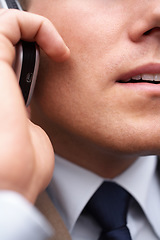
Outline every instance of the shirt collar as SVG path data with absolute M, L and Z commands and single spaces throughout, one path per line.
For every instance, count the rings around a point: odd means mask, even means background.
M 64 221 L 64 222 L 70 233 L 72 230 L 80 214 L 88 201 L 101 184 L 103 181 L 103 179 L 95 174 L 76 165 L 56 155 L 55 158 L 55 168 L 52 180 L 51 181 L 47 190 L 54 204 L 55 205 Z
M 141 157 L 128 169 L 120 175 L 113 180 L 126 189 L 137 201 L 143 210 L 143 211 L 155 232 L 160 238 L 160 234 L 159 221 L 156 219 L 159 219 L 159 213 L 158 209 L 160 209 L 160 194 L 159 177 L 156 170 L 157 164 L 157 156 L 144 156 L 146 157 Z
M 85 206 L 88 201 L 104 180 L 103 178 L 62 158 L 56 155 L 55 159 L 55 169 L 53 177 L 48 189 L 49 194 L 53 202 L 58 210 L 64 221 L 70 233 L 71 232 L 81 212 Z M 158 210 L 160 207 L 160 192 L 159 183 L 157 177 L 155 173 L 156 165 L 157 161 L 155 156 L 151 156 L 147 157 L 142 157 L 137 160 L 133 165 L 120 175 L 113 180 L 122 186 L 131 193 L 138 202 L 142 208 L 144 212 L 156 233 L 160 236 L 160 230 L 158 225 L 159 221 L 156 220 L 159 219 L 157 208 Z

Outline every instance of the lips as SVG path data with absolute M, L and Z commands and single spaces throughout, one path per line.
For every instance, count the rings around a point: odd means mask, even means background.
M 149 64 L 142 66 L 130 71 L 130 72 L 124 74 L 118 79 L 121 79 L 117 81 L 120 83 L 145 83 L 160 84 L 160 64 Z

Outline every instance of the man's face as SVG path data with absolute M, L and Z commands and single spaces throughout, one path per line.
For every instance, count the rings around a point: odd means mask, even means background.
M 53 142 L 55 137 L 55 146 L 57 142 L 63 144 L 64 135 L 67 143 L 67 137 L 73 140 L 81 139 L 85 140 L 86 144 L 93 144 L 97 147 L 107 151 L 144 154 L 154 153 L 160 148 L 160 85 L 149 83 L 126 83 L 126 79 L 142 74 L 160 74 L 160 5 L 159 0 L 88 0 L 33 0 L 30 11 L 43 15 L 51 20 L 59 32 L 70 49 L 71 53 L 70 59 L 63 63 L 55 63 L 43 55 L 42 58 L 39 77 L 33 101 L 34 118 L 47 130 Z M 119 82 L 123 79 L 123 83 Z

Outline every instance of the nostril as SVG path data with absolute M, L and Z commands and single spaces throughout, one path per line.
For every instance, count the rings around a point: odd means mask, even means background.
M 160 34 L 160 28 L 158 27 L 154 27 L 156 28 L 153 28 L 145 32 L 144 35 L 148 35 L 155 32 L 159 32 Z
M 144 35 L 149 35 L 152 30 L 149 30 L 145 32 Z

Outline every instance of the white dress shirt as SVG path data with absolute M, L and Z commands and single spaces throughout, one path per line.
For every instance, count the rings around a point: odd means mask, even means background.
M 101 230 L 95 221 L 88 216 L 81 214 L 87 202 L 105 179 L 72 163 L 65 160 L 58 156 L 56 156 L 55 170 L 54 173 L 53 178 L 48 188 L 48 192 L 53 202 L 60 213 L 71 235 L 73 240 L 97 240 Z M 135 198 L 137 202 L 133 201 L 129 209 L 128 216 L 128 224 L 133 240 L 156 240 L 160 239 L 160 217 L 159 213 L 160 209 L 160 193 L 159 178 L 156 170 L 157 162 L 157 157 L 155 156 L 140 157 L 130 168 L 113 180 L 126 189 Z
M 97 240 L 101 230 L 94 220 L 90 219 L 90 216 L 86 216 L 81 213 L 87 202 L 104 180 L 100 177 L 57 156 L 56 157 L 56 164 L 53 178 L 48 188 L 48 191 L 53 201 L 61 215 L 71 235 L 73 240 Z M 139 158 L 129 169 L 113 180 L 117 182 L 129 191 L 139 203 L 133 202 L 129 210 L 128 217 L 128 224 L 133 240 L 160 240 L 160 218 L 159 214 L 160 208 L 160 193 L 159 180 L 160 180 L 156 171 L 157 161 L 155 156 Z M 8 191 L 0 191 L 0 239 L 5 240 L 26 240 L 30 239 L 39 240 L 45 240 L 53 234 L 53 230 L 48 222 L 37 209 L 20 195 L 14 192 Z

